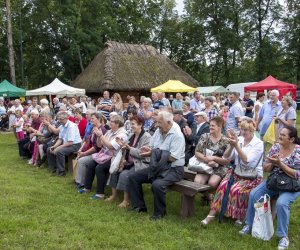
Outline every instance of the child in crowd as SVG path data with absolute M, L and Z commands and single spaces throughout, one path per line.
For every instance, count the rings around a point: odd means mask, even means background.
M 24 133 L 23 128 L 24 120 L 22 116 L 22 112 L 20 110 L 16 110 L 15 114 L 16 116 L 13 126 L 14 128 L 15 126 L 16 130 L 17 141 L 19 141 L 23 139 L 24 139 Z
M 29 116 L 26 114 L 25 113 L 22 117 L 24 121 L 23 127 L 23 131 L 26 131 L 27 134 L 27 131 L 31 125 L 31 122 Z
M 219 113 L 220 115 L 224 120 L 226 122 L 228 114 L 228 111 L 229 109 L 227 105 L 220 105 L 220 112 Z

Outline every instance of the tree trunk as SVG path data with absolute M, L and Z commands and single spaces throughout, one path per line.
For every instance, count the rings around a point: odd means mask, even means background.
M 13 85 L 16 85 L 15 67 L 14 60 L 14 54 L 13 43 L 12 32 L 11 13 L 11 7 L 10 0 L 6 0 L 6 6 L 7 12 L 6 10 L 7 18 L 7 31 L 8 45 L 9 63 L 10 69 L 11 81 Z
M 84 70 L 82 59 L 81 52 L 80 53 L 80 48 L 81 47 L 77 46 L 77 50 L 78 54 L 79 62 L 81 70 L 82 73 Z

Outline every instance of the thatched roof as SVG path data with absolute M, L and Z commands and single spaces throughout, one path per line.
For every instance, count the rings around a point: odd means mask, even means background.
M 154 47 L 146 45 L 120 43 L 111 41 L 106 43 L 104 50 L 99 53 L 80 75 L 79 74 L 72 84 L 73 87 L 81 88 L 85 88 L 87 93 L 101 92 L 105 90 L 123 91 L 142 90 L 148 90 L 171 79 L 174 80 L 178 80 L 190 86 L 194 87 L 198 86 L 198 82 L 185 72 L 166 56 L 158 53 L 158 52 Z

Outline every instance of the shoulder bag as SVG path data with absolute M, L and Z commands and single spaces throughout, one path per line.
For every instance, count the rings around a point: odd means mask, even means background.
M 109 149 L 105 147 L 102 147 L 100 151 L 96 153 L 92 154 L 92 159 L 99 164 L 103 164 L 109 161 L 113 157 L 113 153 L 112 150 Z
M 266 182 L 268 189 L 270 189 L 274 191 L 277 191 L 282 192 L 280 191 L 287 192 L 296 192 L 300 191 L 300 180 L 292 178 L 293 177 L 288 176 L 285 172 L 281 170 L 276 167 L 275 166 L 273 170 L 268 177 Z
M 238 157 L 238 165 L 235 167 L 234 174 L 241 178 L 253 180 L 254 179 L 256 179 L 258 174 L 256 169 L 262 158 L 264 154 L 264 152 L 263 152 L 260 157 L 255 168 L 251 168 L 247 167 L 247 165 L 241 163 L 241 160 L 239 156 Z

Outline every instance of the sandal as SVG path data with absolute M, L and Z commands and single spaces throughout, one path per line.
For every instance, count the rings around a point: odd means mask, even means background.
M 130 203 L 126 201 L 124 201 L 117 206 L 120 208 L 128 208 L 130 205 Z
M 207 217 L 203 220 L 201 221 L 201 225 L 206 226 L 213 220 L 215 219 L 215 215 L 207 215 Z
M 112 196 L 110 196 L 104 200 L 107 202 L 113 203 L 116 199 L 116 197 Z

